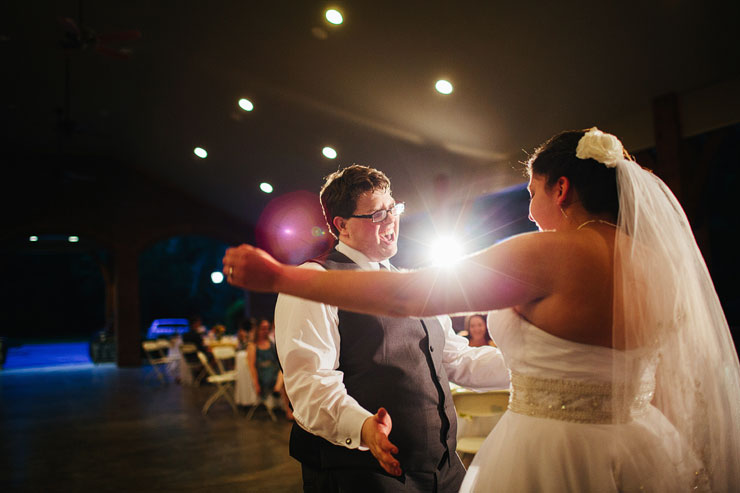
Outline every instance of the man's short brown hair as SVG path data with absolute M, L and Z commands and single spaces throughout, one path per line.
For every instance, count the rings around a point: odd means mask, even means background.
M 369 192 L 390 190 L 390 180 L 382 171 L 362 165 L 353 164 L 353 165 L 337 171 L 325 177 L 325 182 L 320 192 L 320 199 L 324 216 L 331 233 L 335 238 L 339 238 L 339 232 L 333 224 L 334 217 L 348 218 L 355 212 L 357 200 L 362 193 Z

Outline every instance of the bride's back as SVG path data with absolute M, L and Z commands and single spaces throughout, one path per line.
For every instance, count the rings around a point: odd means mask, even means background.
M 608 225 L 599 224 L 575 232 L 555 233 L 563 247 L 552 250 L 551 272 L 553 277 L 552 292 L 542 298 L 515 307 L 516 311 L 527 320 L 544 331 L 570 341 L 607 347 L 613 347 L 613 303 L 621 304 L 620 299 L 614 300 L 614 243 L 615 229 Z

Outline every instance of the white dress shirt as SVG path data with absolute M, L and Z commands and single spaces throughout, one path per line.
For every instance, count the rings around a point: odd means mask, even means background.
M 360 448 L 362 424 L 378 410 L 365 410 L 347 392 L 343 382 L 343 373 L 338 371 L 340 339 L 337 307 L 280 294 L 275 308 L 276 344 L 283 371 L 286 391 L 293 406 L 295 420 L 302 428 L 335 444 L 351 448 Z M 456 335 L 449 316 L 438 316 L 445 334 L 443 361 L 449 380 L 464 387 L 482 390 L 509 388 L 509 375 L 500 351 L 493 347 L 470 348 L 467 338 Z M 335 248 L 348 257 L 363 270 L 378 271 L 380 263 L 369 261 L 365 255 L 340 241 Z M 325 269 L 315 262 L 307 262 L 300 267 L 318 270 Z M 389 267 L 388 260 L 383 260 L 384 267 Z

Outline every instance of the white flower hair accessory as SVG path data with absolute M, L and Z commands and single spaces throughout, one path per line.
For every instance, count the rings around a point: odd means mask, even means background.
M 615 167 L 618 161 L 624 158 L 622 144 L 616 136 L 600 131 L 597 127 L 593 127 L 580 139 L 576 150 L 576 157 L 580 159 L 587 159 L 592 158 L 608 167 Z

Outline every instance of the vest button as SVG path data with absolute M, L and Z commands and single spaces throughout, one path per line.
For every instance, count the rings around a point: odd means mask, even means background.
M 434 350 L 433 346 L 430 346 L 430 352 L 433 352 Z
M 350 438 L 346 438 L 345 442 L 347 445 L 351 445 L 352 441 L 352 439 Z

